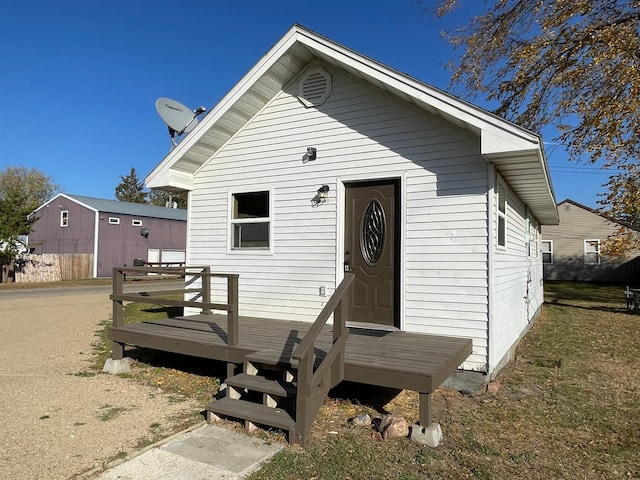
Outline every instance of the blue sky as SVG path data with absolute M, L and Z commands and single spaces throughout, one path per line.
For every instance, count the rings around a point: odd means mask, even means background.
M 164 157 L 171 146 L 165 125 L 154 110 L 157 97 L 170 97 L 194 109 L 202 104 L 210 110 L 294 23 L 299 23 L 335 41 L 437 87 L 450 91 L 449 74 L 443 65 L 453 56 L 450 48 L 439 32 L 465 20 L 469 12 L 464 10 L 443 22 L 426 9 L 432 4 L 427 0 L 420 4 L 415 0 L 234 1 L 196 0 L 114 0 L 106 2 L 25 0 L 4 5 L 0 40 L 0 170 L 8 166 L 34 167 L 51 176 L 64 193 L 114 198 L 115 187 L 133 166 L 142 180 Z M 563 147 L 548 144 L 547 151 L 557 201 L 569 198 L 593 208 L 608 174 L 591 166 L 568 163 Z M 552 133 L 543 132 L 545 141 L 552 142 Z M 453 92 L 468 99 L 463 92 Z

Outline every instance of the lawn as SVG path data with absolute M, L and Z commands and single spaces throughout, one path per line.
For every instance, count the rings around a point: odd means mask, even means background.
M 349 428 L 347 418 L 364 411 L 374 413 L 362 400 L 334 397 L 328 399 L 316 422 L 312 438 L 305 450 L 285 449 L 249 479 L 256 480 L 307 478 L 322 479 L 462 479 L 557 479 L 640 478 L 640 375 L 636 367 L 640 344 L 640 317 L 626 312 L 622 288 L 562 283 L 545 285 L 547 303 L 542 314 L 517 349 L 516 359 L 500 372 L 498 392 L 466 395 L 440 388 L 434 395 L 434 417 L 442 426 L 445 438 L 438 448 L 423 447 L 404 439 L 383 442 L 369 429 Z M 417 412 L 417 399 L 410 392 L 402 392 L 384 406 L 386 410 L 404 414 L 413 420 Z
M 317 479 L 543 479 L 569 478 L 591 479 L 640 478 L 640 375 L 636 367 L 640 344 L 640 315 L 626 312 L 622 287 L 564 283 L 549 283 L 544 286 L 546 303 L 542 313 L 517 349 L 515 359 L 500 372 L 496 383 L 497 391 L 466 394 L 440 388 L 433 396 L 433 419 L 441 424 L 444 435 L 442 444 L 435 449 L 415 444 L 405 438 L 383 442 L 373 428 L 349 426 L 348 419 L 361 412 L 374 416 L 394 412 L 416 421 L 418 401 L 414 393 L 346 384 L 333 391 L 320 411 L 306 448 L 287 447 L 260 470 L 251 476 L 251 480 Z M 196 397 L 204 403 L 217 389 L 224 368 L 218 364 L 156 352 L 136 350 L 140 361 L 131 377 L 166 390 Z M 143 315 L 167 315 L 161 308 L 151 312 L 135 305 L 128 307 L 128 316 L 136 319 Z M 280 435 L 262 432 L 260 436 L 283 442 Z M 110 346 L 103 336 L 97 349 L 106 352 Z

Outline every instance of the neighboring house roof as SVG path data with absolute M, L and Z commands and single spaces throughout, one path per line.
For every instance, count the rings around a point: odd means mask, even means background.
M 639 229 L 625 222 L 615 219 L 604 214 L 597 210 L 570 199 L 565 199 L 557 204 L 558 208 L 563 204 L 568 203 L 588 211 L 603 218 L 608 221 L 625 227 L 632 230 L 640 231 Z
M 542 224 L 558 224 L 558 216 L 550 175 L 540 136 L 447 93 L 435 88 L 338 44 L 299 25 L 294 25 L 144 180 L 148 187 L 178 190 L 193 190 L 195 172 L 276 95 L 302 72 L 314 58 L 344 70 L 350 74 L 448 121 L 480 137 L 481 154 L 494 164 L 504 179 Z
M 57 198 L 62 197 L 72 200 L 96 212 L 105 212 L 117 214 L 123 214 L 141 217 L 148 217 L 187 221 L 187 210 L 183 209 L 176 209 L 144 204 L 105 199 L 76 195 L 65 194 L 63 193 L 56 196 L 37 209 L 36 212 L 45 205 L 53 201 Z

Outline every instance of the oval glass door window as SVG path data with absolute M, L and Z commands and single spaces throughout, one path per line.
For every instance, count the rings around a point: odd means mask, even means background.
M 374 265 L 379 259 L 383 250 L 385 238 L 385 213 L 380 203 L 375 199 L 370 202 L 363 217 L 363 222 L 361 238 L 361 246 L 362 254 L 367 264 Z

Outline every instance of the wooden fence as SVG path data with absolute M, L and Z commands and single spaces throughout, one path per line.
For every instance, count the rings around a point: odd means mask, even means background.
M 93 274 L 93 254 L 31 254 L 20 258 L 16 259 L 13 270 L 4 281 L 13 281 L 19 283 L 42 282 L 92 278 Z M 3 271 L 9 267 L 8 263 L 2 265 Z

